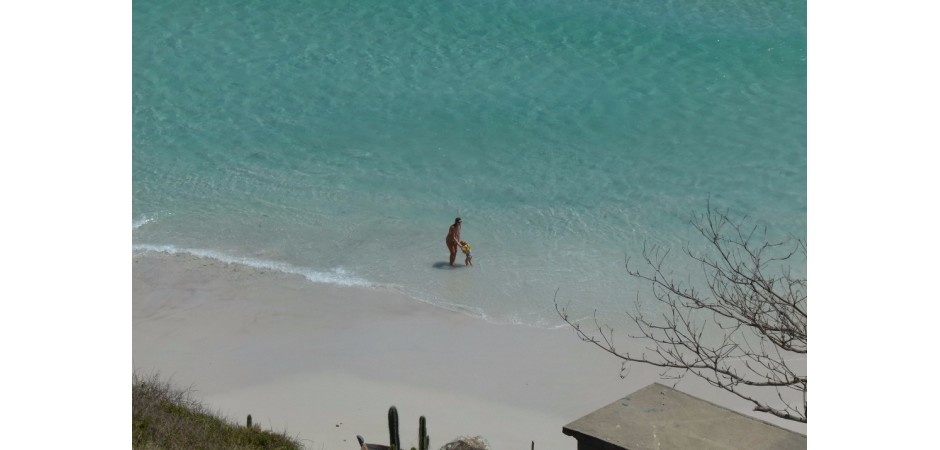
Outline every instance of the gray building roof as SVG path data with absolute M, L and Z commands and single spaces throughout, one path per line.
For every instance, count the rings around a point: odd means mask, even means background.
M 570 423 L 563 427 L 563 433 L 576 438 L 578 442 L 578 450 L 713 449 L 770 449 L 774 450 L 805 449 L 807 445 L 806 436 L 730 410 L 659 384 L 654 383 Z

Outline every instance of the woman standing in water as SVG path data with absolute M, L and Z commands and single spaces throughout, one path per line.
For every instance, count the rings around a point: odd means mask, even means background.
M 454 266 L 454 263 L 461 240 L 460 236 L 461 228 L 461 218 L 457 217 L 453 225 L 450 226 L 445 242 L 450 252 L 450 266 Z

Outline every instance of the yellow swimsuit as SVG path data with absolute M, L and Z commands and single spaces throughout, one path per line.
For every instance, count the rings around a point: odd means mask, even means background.
M 469 255 L 471 252 L 472 251 L 468 243 L 465 245 L 461 246 L 463 253 Z

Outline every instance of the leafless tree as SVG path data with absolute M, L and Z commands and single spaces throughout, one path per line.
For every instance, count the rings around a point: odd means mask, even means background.
M 644 246 L 641 269 L 632 268 L 628 257 L 625 265 L 628 274 L 651 285 L 652 297 L 665 307 L 662 313 L 643 315 L 638 294 L 635 313 L 626 313 L 639 330 L 629 336 L 647 343 L 640 354 L 618 351 L 614 345 L 613 328 L 600 322 L 595 311 L 594 326 L 587 330 L 569 316 L 568 307 L 559 307 L 556 294 L 555 308 L 562 319 L 574 328 L 580 338 L 597 346 L 622 360 L 621 377 L 625 377 L 630 363 L 642 363 L 664 368 L 663 377 L 679 379 L 691 373 L 754 404 L 754 410 L 805 423 L 807 419 L 805 357 L 807 350 L 806 274 L 793 274 L 791 268 L 800 261 L 805 269 L 806 253 L 805 239 L 791 237 L 778 241 L 768 241 L 766 228 L 743 225 L 748 219 L 732 220 L 727 211 L 720 211 L 709 204 L 706 213 L 695 215 L 691 222 L 708 242 L 707 251 L 699 253 L 686 246 L 684 253 L 702 267 L 704 276 L 703 289 L 697 289 L 691 281 L 678 281 L 665 263 L 669 251 L 659 246 Z

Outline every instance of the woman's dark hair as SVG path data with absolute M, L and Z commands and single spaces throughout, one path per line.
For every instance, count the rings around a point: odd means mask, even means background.
M 459 217 L 458 216 L 455 220 L 455 224 L 460 223 L 461 223 L 461 218 Z

